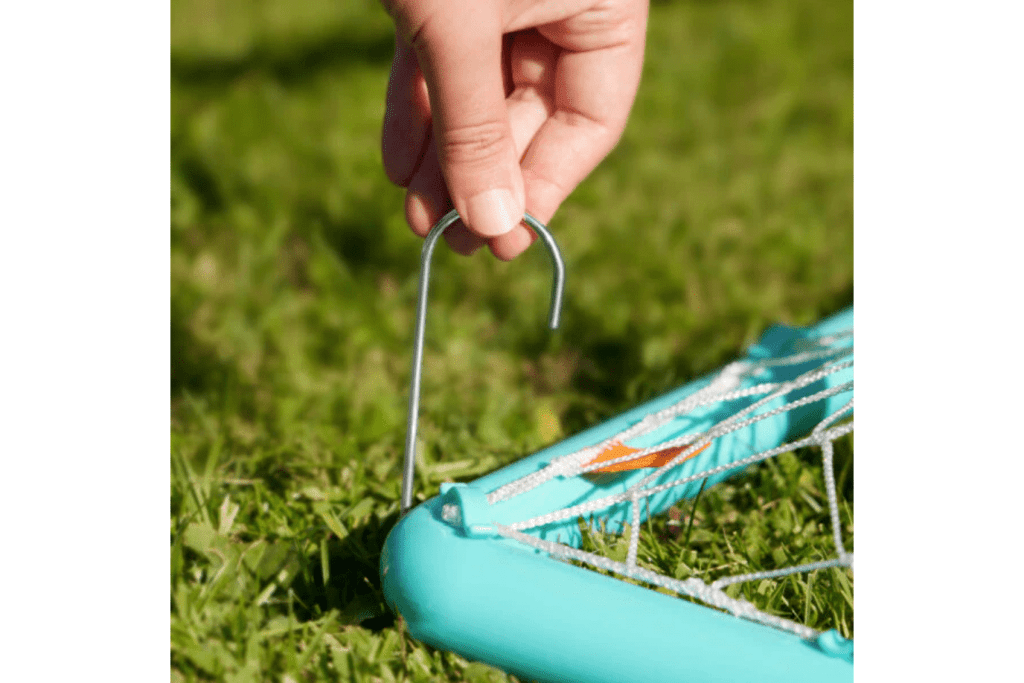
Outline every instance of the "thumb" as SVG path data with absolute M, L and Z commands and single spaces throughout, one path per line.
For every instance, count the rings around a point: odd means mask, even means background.
M 502 24 L 497 2 L 477 0 L 442 0 L 412 34 L 412 42 L 428 88 L 438 160 L 453 204 L 470 231 L 487 238 L 505 234 L 518 225 L 524 214 L 524 187 L 506 107 L 502 65 Z

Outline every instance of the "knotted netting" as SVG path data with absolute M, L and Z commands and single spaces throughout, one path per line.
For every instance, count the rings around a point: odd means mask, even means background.
M 609 437 L 553 459 L 543 467 L 487 492 L 487 503 L 496 511 L 522 497 L 538 497 L 546 486 L 576 478 L 589 482 L 594 492 L 564 505 L 565 499 L 550 509 L 523 519 L 509 520 L 507 514 L 495 514 L 494 530 L 502 536 L 533 547 L 554 558 L 569 561 L 682 595 L 740 617 L 813 639 L 822 634 L 809 626 L 762 610 L 741 597 L 730 597 L 727 586 L 836 567 L 853 567 L 853 553 L 845 549 L 835 477 L 835 442 L 853 431 L 853 328 L 826 335 L 799 334 L 774 347 L 770 353 L 752 353 L 747 359 L 727 365 L 700 388 L 668 406 L 657 409 Z M 740 472 L 800 448 L 810 449 L 820 458 L 823 490 L 828 506 L 834 555 L 822 560 L 726 576 L 708 582 L 693 576 L 682 580 L 644 567 L 638 559 L 643 523 L 648 517 L 666 511 L 676 502 Z M 574 520 L 580 527 L 627 534 L 629 543 L 624 562 L 582 548 L 582 536 L 572 533 Z M 442 513 L 447 521 L 458 524 L 459 507 L 446 505 Z

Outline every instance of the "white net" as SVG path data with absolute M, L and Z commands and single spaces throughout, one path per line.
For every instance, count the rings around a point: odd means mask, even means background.
M 647 457 L 661 456 L 661 461 L 625 490 L 545 512 L 523 520 L 495 525 L 498 534 L 534 547 L 554 557 L 578 563 L 693 598 L 734 615 L 791 632 L 811 640 L 821 635 L 817 630 L 795 620 L 768 613 L 741 597 L 731 597 L 725 590 L 729 586 L 829 568 L 853 566 L 853 553 L 845 550 L 834 466 L 835 442 L 853 431 L 853 352 L 852 329 L 835 335 L 801 340 L 798 350 L 781 357 L 741 361 L 727 366 L 704 387 L 673 405 L 648 415 L 612 437 L 553 460 L 544 468 L 490 491 L 486 501 L 494 506 L 560 479 L 611 471 Z M 692 482 L 718 481 L 735 472 L 801 448 L 813 448 L 820 457 L 823 490 L 830 516 L 834 557 L 759 571 L 734 574 L 708 581 L 694 577 L 678 579 L 642 566 L 638 558 L 644 514 L 655 495 L 684 490 Z M 628 523 L 622 526 L 629 538 L 624 562 L 529 532 L 546 525 L 576 519 L 584 527 L 603 529 L 602 514 L 624 504 L 629 506 Z M 820 417 L 803 435 L 767 449 L 736 449 L 728 461 L 701 462 L 701 451 L 729 434 L 741 443 L 751 428 L 815 406 Z M 628 443 L 644 442 L 670 424 L 709 406 L 729 406 L 729 414 L 702 429 L 636 448 L 624 447 Z M 783 381 L 760 381 L 774 370 L 787 367 L 799 369 L 792 377 Z M 682 463 L 688 462 L 688 471 L 681 471 Z

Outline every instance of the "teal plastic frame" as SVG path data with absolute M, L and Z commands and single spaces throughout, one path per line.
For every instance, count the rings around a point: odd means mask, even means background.
M 710 383 L 713 375 L 690 383 L 467 485 L 445 485 L 441 494 L 412 509 L 388 535 L 381 559 L 382 586 L 389 606 L 403 617 L 412 636 L 434 647 L 493 665 L 526 680 L 600 683 L 694 681 L 824 682 L 853 680 L 852 645 L 830 630 L 815 642 L 561 561 L 530 546 L 496 535 L 493 523 L 506 524 L 627 489 L 651 470 L 624 473 L 598 485 L 581 477 L 557 479 L 503 502 L 488 505 L 485 494 L 546 466 L 551 460 L 614 436 L 646 415 L 672 405 Z M 715 440 L 703 454 L 668 471 L 658 481 L 671 481 L 778 446 L 808 433 L 820 420 L 850 402 L 851 389 L 805 407 L 769 418 Z M 747 354 L 750 360 L 790 355 L 806 348 L 808 338 L 827 337 L 854 327 L 852 307 L 808 329 L 773 326 Z M 739 399 L 695 410 L 632 445 L 641 448 L 689 431 L 700 431 L 755 400 Z M 679 500 L 697 494 L 697 480 L 648 498 L 641 512 L 643 518 L 661 512 Z M 576 518 L 525 531 L 535 536 L 577 546 L 581 540 Z M 783 397 L 758 413 L 853 379 L 852 366 Z M 792 380 L 815 363 L 770 368 L 757 382 Z M 610 529 L 630 519 L 628 502 L 594 518 Z M 441 518 L 444 504 L 459 505 L 462 523 L 456 526 Z M 709 478 L 709 486 L 735 473 L 731 471 Z M 851 335 L 833 342 L 837 346 L 853 346 Z

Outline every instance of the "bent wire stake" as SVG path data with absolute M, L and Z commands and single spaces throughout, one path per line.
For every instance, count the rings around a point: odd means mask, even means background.
M 401 515 L 405 514 L 412 506 L 415 468 L 415 456 L 425 323 L 431 259 L 434 248 L 442 233 L 460 217 L 454 209 L 444 216 L 431 230 L 426 238 L 422 249 L 416 318 L 416 322 L 408 416 L 407 438 L 405 444 L 403 476 L 401 496 Z M 549 329 L 557 329 L 559 325 L 565 278 L 565 266 L 559 247 L 546 227 L 527 213 L 523 220 L 542 239 L 551 257 L 554 271 L 549 318 Z

